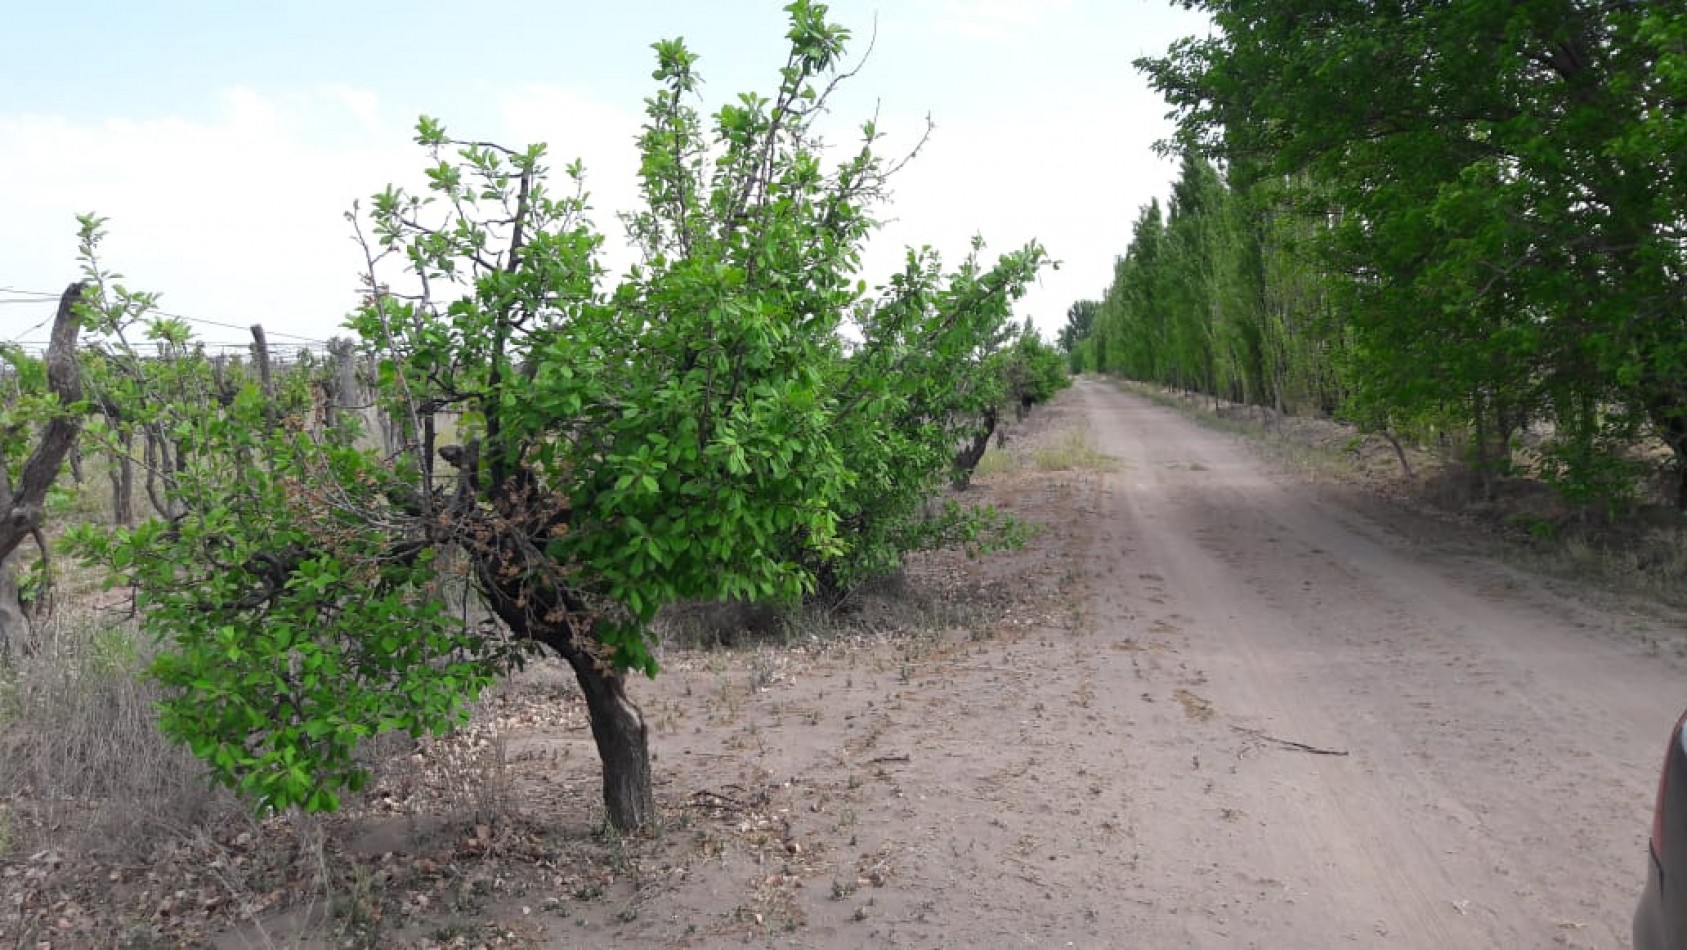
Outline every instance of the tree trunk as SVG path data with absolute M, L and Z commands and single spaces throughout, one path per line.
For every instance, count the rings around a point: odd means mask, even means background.
M 112 482 L 113 518 L 115 524 L 123 526 L 133 526 L 135 522 L 133 498 L 134 488 L 133 434 L 125 432 L 119 435 L 119 451 L 112 455 L 108 474 Z
M 648 728 L 640 709 L 626 697 L 624 675 L 603 669 L 595 658 L 576 653 L 567 657 L 585 696 L 593 734 L 602 765 L 602 785 L 604 801 L 611 825 L 621 831 L 654 830 L 657 818 L 648 745 Z
M 1396 434 L 1386 428 L 1381 431 L 1382 437 L 1388 442 L 1393 449 L 1405 475 L 1410 480 L 1415 480 L 1416 476 L 1402 445 Z
M 163 465 L 168 464 L 160 457 L 167 454 L 167 449 L 153 426 L 146 426 L 143 432 L 144 464 L 146 469 L 145 490 L 156 514 L 161 517 L 168 518 L 174 514 L 165 494 L 161 492 L 160 475 Z
M 275 403 L 276 394 L 271 361 L 265 330 L 260 324 L 254 324 L 249 328 L 253 338 L 253 355 L 260 377 L 260 383 L 265 400 L 265 415 L 267 424 L 273 428 L 276 423 L 278 414 Z
M 26 644 L 31 627 L 20 603 L 16 577 L 17 553 L 0 558 L 0 667 L 9 660 L 13 649 L 23 653 L 30 652 Z
M 66 456 L 79 436 L 82 420 L 66 411 L 53 415 L 42 429 L 32 452 L 21 468 L 17 486 L 5 485 L 0 503 L 0 559 L 8 556 L 41 525 L 44 515 L 43 507 L 47 492 L 55 481 Z M 69 407 L 82 401 L 83 393 L 75 351 L 81 321 L 74 311 L 86 286 L 79 282 L 69 286 L 61 297 L 45 359 L 48 387 L 58 398 L 60 407 Z
M 332 368 L 331 379 L 332 397 L 328 409 L 333 436 L 340 444 L 353 445 L 359 429 L 358 423 L 362 406 L 370 401 L 363 398 L 359 387 L 357 356 L 354 345 L 350 340 L 337 339 L 329 341 L 328 348 Z
M 0 649 L 27 633 L 27 618 L 23 617 L 16 593 L 14 553 L 20 544 L 38 530 L 43 519 L 45 497 L 80 432 L 81 419 L 66 412 L 55 413 L 43 427 L 30 456 L 23 462 L 15 490 L 9 477 L 8 460 L 0 458 Z M 45 359 L 48 388 L 58 397 L 60 407 L 69 407 L 82 401 L 83 393 L 75 352 L 81 322 L 75 311 L 86 285 L 74 282 L 64 291 L 58 306 Z
M 17 552 L 0 557 L 0 667 L 9 661 L 13 651 L 26 652 L 26 644 L 30 631 L 30 623 L 19 598 L 16 576 Z M 10 508 L 12 503 L 12 492 L 9 475 L 4 460 L 0 460 L 0 507 Z
M 397 414 L 378 408 L 379 426 L 383 451 L 390 456 L 395 456 L 404 451 L 406 446 L 410 441 L 410 427 L 407 421 Z
M 964 447 L 955 455 L 952 481 L 956 490 L 963 490 L 968 487 L 972 475 L 987 449 L 990 438 L 998 424 L 997 410 L 993 407 L 985 412 L 983 424 L 975 434 L 970 445 Z
M 570 591 L 545 581 L 525 578 L 501 569 L 509 561 L 493 553 L 476 556 L 476 571 L 489 606 L 516 637 L 539 642 L 553 649 L 571 664 L 586 701 L 592 730 L 602 766 L 604 802 L 610 824 L 622 832 L 654 831 L 657 817 L 649 755 L 648 728 L 641 711 L 625 694 L 625 676 L 589 648 L 595 639 L 574 634 L 571 623 L 590 614 Z M 561 618 L 549 623 L 546 618 Z
M 650 764 L 647 726 L 641 711 L 626 695 L 625 671 L 614 668 L 596 625 L 606 623 L 567 583 L 567 577 L 543 552 L 545 541 L 570 520 L 568 508 L 525 507 L 526 489 L 520 479 L 508 479 L 493 493 L 492 504 L 501 517 L 482 531 L 466 530 L 462 536 L 482 539 L 468 547 L 478 588 L 487 606 L 515 637 L 549 646 L 569 663 L 583 692 L 602 767 L 604 803 L 611 826 L 625 832 L 655 831 L 657 816 Z M 478 441 L 439 448 L 438 456 L 458 470 L 457 503 L 465 513 L 479 509 L 476 493 L 481 471 Z

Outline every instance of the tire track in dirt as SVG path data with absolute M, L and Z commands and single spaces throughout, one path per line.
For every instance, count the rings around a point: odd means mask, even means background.
M 1081 382 L 1079 392 L 1097 448 L 1123 461 L 1108 481 L 1089 562 L 1092 619 L 1106 714 L 1125 726 L 1123 755 L 1129 758 L 1130 901 L 1121 932 L 1137 946 L 1608 947 L 1626 945 L 1628 917 L 1643 878 L 1650 799 L 1667 726 L 1686 698 L 1678 665 L 1651 655 L 1605 611 L 1552 595 L 1528 578 L 1481 558 L 1434 556 L 1267 468 L 1235 439 L 1100 382 Z M 1260 735 L 1349 752 L 1313 756 Z

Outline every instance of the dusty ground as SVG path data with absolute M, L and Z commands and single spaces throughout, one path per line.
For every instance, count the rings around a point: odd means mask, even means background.
M 103 908 L 44 852 L 5 867 L 0 895 L 24 885 L 17 917 L 0 916 L 0 937 L 99 945 L 209 937 L 227 947 L 368 941 L 371 945 L 1087 947 L 1624 947 L 1629 913 L 1645 874 L 1644 840 L 1665 733 L 1684 702 L 1681 625 L 1657 609 L 1541 583 L 1395 511 L 1383 522 L 1257 458 L 1242 441 L 1104 383 L 1084 380 L 1033 419 L 975 494 L 1048 526 L 1024 551 L 975 561 L 948 555 L 917 560 L 902 589 L 865 598 L 853 616 L 789 629 L 789 641 L 713 651 L 670 649 L 662 676 L 636 690 L 651 722 L 666 834 L 652 841 L 603 834 L 590 737 L 567 677 L 543 665 L 501 692 L 462 736 L 396 754 L 377 791 L 356 812 L 311 826 L 274 821 L 186 841 L 149 867 L 113 870 Z M 1073 431 L 1118 463 L 1051 472 L 1075 458 Z
M 1107 484 L 1092 559 L 1094 638 L 1140 648 L 1098 675 L 1127 687 L 1107 691 L 1107 719 L 1120 725 L 1131 845 L 1098 886 L 1124 898 L 1110 930 L 1142 946 L 1614 947 L 1626 945 L 1627 919 L 1644 874 L 1644 839 L 1664 736 L 1687 696 L 1675 651 L 1658 649 L 1682 632 L 1678 624 L 1597 599 L 1574 600 L 1462 547 L 1416 544 L 1297 483 L 1272 476 L 1238 443 L 1141 399 L 1092 382 L 1078 388 L 1100 448 L 1129 461 Z M 1348 754 L 1322 756 L 1277 739 Z

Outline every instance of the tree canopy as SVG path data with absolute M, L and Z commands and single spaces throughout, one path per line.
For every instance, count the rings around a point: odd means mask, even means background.
M 1514 434 L 1538 421 L 1552 430 L 1542 467 L 1572 498 L 1614 498 L 1629 490 L 1623 453 L 1642 433 L 1656 436 L 1675 454 L 1679 503 L 1687 506 L 1687 181 L 1679 157 L 1687 152 L 1687 15 L 1679 5 L 1612 2 L 1310 3 L 1301 0 L 1210 0 L 1185 4 L 1212 14 L 1216 30 L 1137 63 L 1174 108 L 1179 134 L 1166 147 L 1185 161 L 1167 216 L 1146 209 L 1110 299 L 1149 323 L 1152 332 L 1103 319 L 1091 345 L 1101 362 L 1134 374 L 1268 404 L 1281 401 L 1289 378 L 1311 399 L 1382 432 L 1466 430 L 1479 467 L 1504 469 Z

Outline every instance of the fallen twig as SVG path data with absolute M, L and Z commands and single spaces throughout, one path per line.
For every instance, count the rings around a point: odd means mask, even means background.
M 1341 756 L 1348 756 L 1349 752 L 1345 750 L 1323 748 L 1292 740 L 1285 739 L 1270 735 L 1262 731 L 1233 725 L 1232 729 L 1260 740 L 1270 742 L 1291 749 L 1318 755 Z
M 870 759 L 868 764 L 906 763 L 911 761 L 910 755 L 906 754 L 887 754 Z

